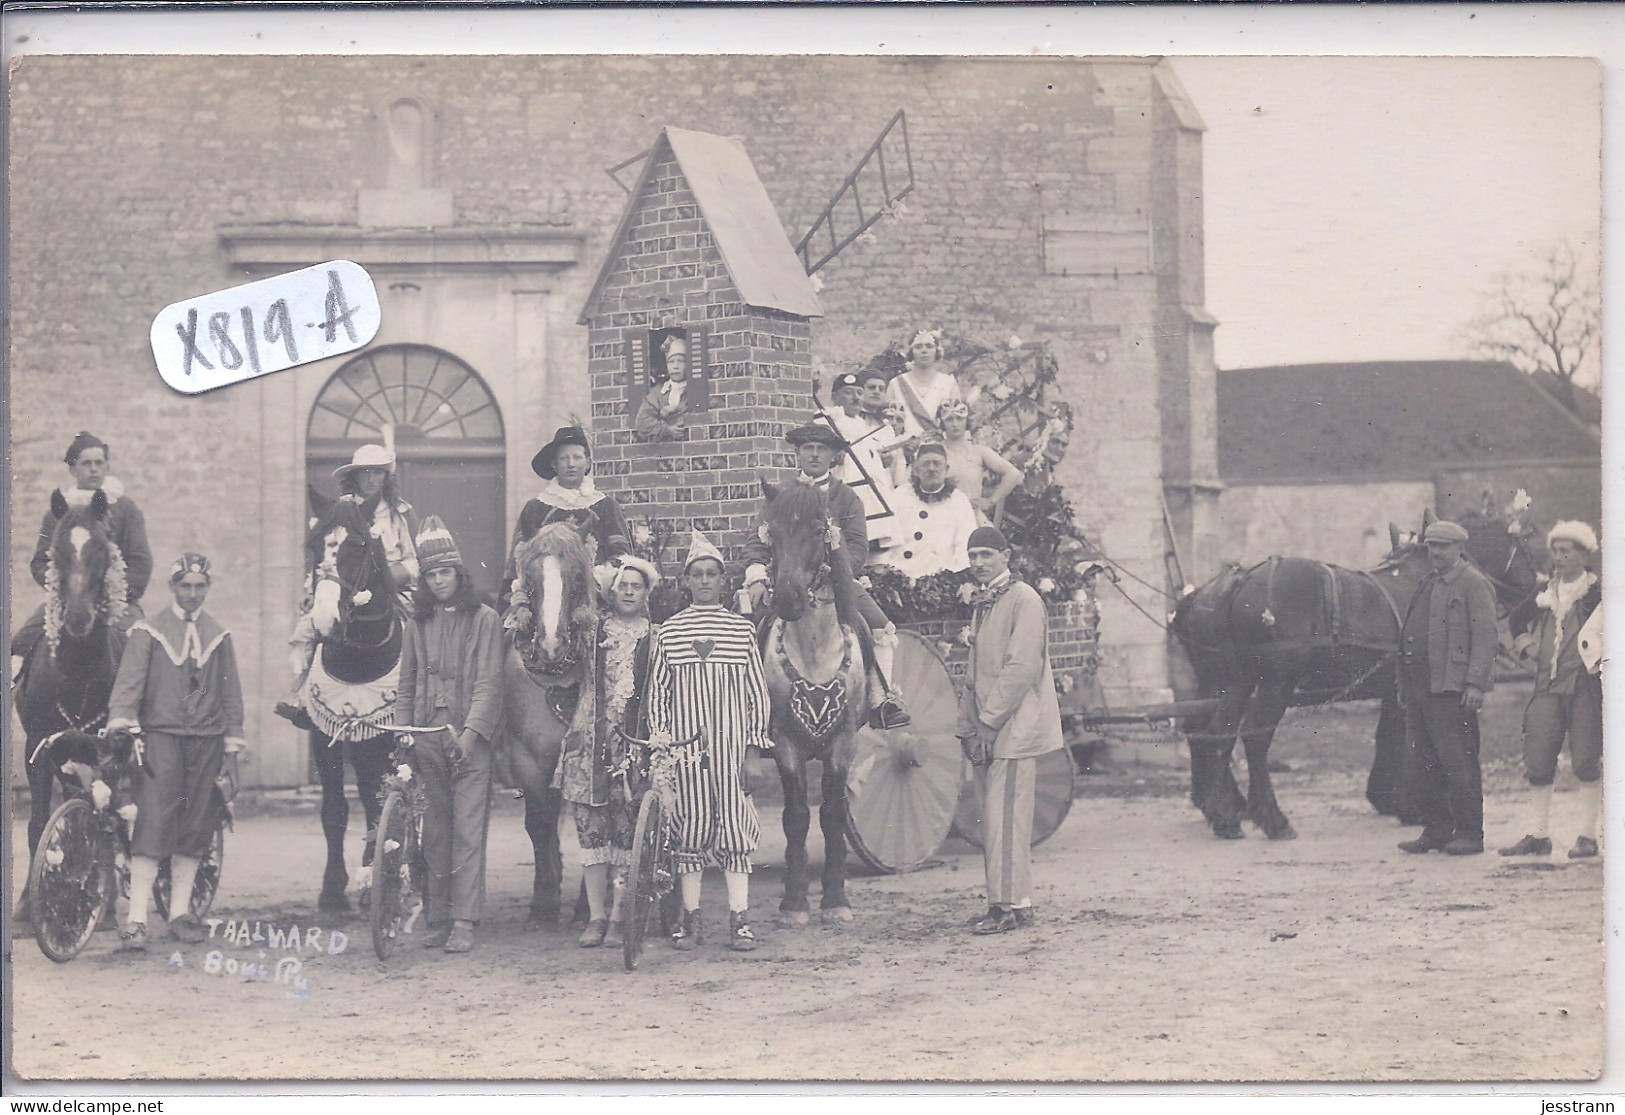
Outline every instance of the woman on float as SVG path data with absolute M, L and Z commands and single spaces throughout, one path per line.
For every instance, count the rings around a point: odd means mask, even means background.
M 937 406 L 936 418 L 943 435 L 943 444 L 947 454 L 949 479 L 968 497 L 983 523 L 990 521 L 1002 501 L 1023 482 L 1024 472 L 997 452 L 981 444 L 969 434 L 969 407 L 961 400 L 951 399 Z M 995 480 L 994 487 L 984 495 L 985 478 L 990 472 Z

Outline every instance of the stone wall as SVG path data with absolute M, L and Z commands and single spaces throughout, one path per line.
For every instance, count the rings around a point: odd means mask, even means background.
M 163 305 L 236 283 L 221 230 L 251 225 L 289 234 L 361 230 L 361 191 L 388 185 L 377 121 L 395 96 L 414 96 L 429 112 L 423 185 L 448 194 L 454 230 L 574 230 L 584 235 L 579 264 L 517 287 L 496 260 L 485 271 L 446 261 L 468 291 L 485 284 L 511 302 L 485 357 L 453 338 L 481 331 L 478 299 L 423 310 L 426 335 L 415 339 L 389 321 L 381 339 L 443 345 L 487 376 L 508 421 L 510 513 L 527 497 L 522 463 L 573 413 L 588 413 L 592 391 L 588 330 L 574 325 L 627 200 L 605 169 L 646 149 L 663 124 L 740 137 L 791 239 L 808 227 L 892 113 L 906 108 L 916 186 L 901 209 L 819 272 L 825 315 L 809 327 L 756 321 L 715 350 L 722 364 L 771 363 L 779 351 L 741 338 L 794 333 L 820 374 L 860 363 L 924 325 L 995 344 L 1011 336 L 1050 342 L 1079 426 L 1057 476 L 1104 551 L 1149 582 L 1164 582 L 1164 395 L 1179 392 L 1181 442 L 1209 437 L 1211 401 L 1197 341 L 1175 362 L 1157 338 L 1200 267 L 1200 201 L 1188 187 L 1199 156 L 1199 124 L 1169 125 L 1168 64 L 1145 59 L 754 57 L 188 57 L 25 57 L 12 74 L 10 111 L 12 610 L 27 612 L 40 598 L 24 569 L 49 489 L 67 479 L 59 458 L 73 432 L 88 427 L 113 443 L 113 467 L 145 510 L 159 562 L 188 547 L 211 553 L 222 572 L 211 607 L 236 632 L 250 685 L 250 734 L 287 753 L 262 769 L 295 770 L 302 745 L 270 715 L 294 599 L 305 415 L 289 402 L 313 398 L 329 369 L 307 368 L 193 399 L 169 392 L 154 373 L 147 326 Z M 1101 680 L 1116 705 L 1166 696 L 1163 635 L 1113 590 L 1101 594 Z M 1150 231 L 1154 209 L 1179 221 L 1180 251 L 1152 251 L 1147 269 L 1058 273 L 1045 267 L 1045 230 L 1088 225 Z M 738 377 L 741 410 L 762 405 L 761 374 Z M 751 472 L 778 448 L 751 446 L 725 472 Z M 1125 579 L 1124 588 L 1152 615 L 1167 610 L 1159 594 Z M 799 380 L 766 403 L 789 412 L 803 405 Z M 1205 453 L 1196 445 L 1176 456 L 1196 472 Z M 540 305 L 546 326 L 509 320 Z M 402 268 L 400 282 L 439 289 Z

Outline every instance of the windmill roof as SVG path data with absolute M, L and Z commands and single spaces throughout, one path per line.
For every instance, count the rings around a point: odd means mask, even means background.
M 1527 376 L 1506 363 L 1479 361 L 1396 361 L 1240 368 L 1222 371 L 1217 376 L 1218 466 L 1226 483 L 1424 478 L 1441 466 L 1601 458 L 1598 436 Z
M 745 304 L 804 317 L 822 317 L 822 309 L 810 280 L 742 143 L 737 139 L 666 126 L 652 146 L 582 315 L 584 324 L 616 262 L 617 254 L 642 199 L 653 168 L 669 152 L 677 163 L 714 238 L 727 270 Z

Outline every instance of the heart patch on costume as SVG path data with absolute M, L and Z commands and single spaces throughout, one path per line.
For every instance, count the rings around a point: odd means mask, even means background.
M 702 662 L 708 659 L 709 654 L 715 649 L 715 641 L 711 639 L 692 639 L 691 644 L 694 651 L 700 658 Z

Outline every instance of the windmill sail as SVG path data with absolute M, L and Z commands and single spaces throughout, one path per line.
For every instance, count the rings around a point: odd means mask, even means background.
M 807 274 L 811 275 L 831 260 L 884 216 L 915 185 L 905 112 L 900 108 L 863 155 L 796 247 Z

